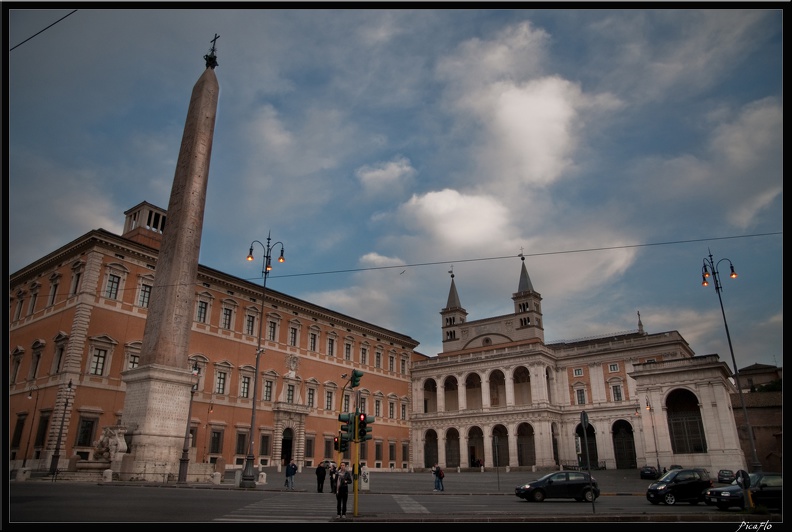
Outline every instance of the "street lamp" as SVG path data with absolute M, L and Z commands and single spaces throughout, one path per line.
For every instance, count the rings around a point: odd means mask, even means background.
M 178 483 L 186 483 L 189 461 L 190 427 L 191 429 L 191 410 L 194 396 L 197 390 L 198 383 L 197 380 L 192 384 L 188 409 L 187 422 L 185 433 L 182 456 L 180 460 L 178 479 Z M 198 376 L 200 369 L 195 361 L 192 370 L 192 376 Z
M 737 274 L 731 261 L 727 258 L 723 258 L 716 262 L 714 260 L 710 250 L 708 249 L 709 255 L 703 259 L 702 274 L 702 286 L 709 286 L 708 280 L 711 271 L 715 286 L 715 290 L 720 304 L 729 347 L 734 369 L 734 376 L 748 433 L 752 454 L 753 463 L 751 465 L 753 471 L 757 472 L 762 470 L 761 463 L 758 458 L 753 431 L 749 419 L 744 399 L 737 366 L 724 309 L 721 294 L 722 288 L 718 266 L 723 261 L 728 261 L 730 268 L 730 272 L 729 277 L 733 279 L 737 278 Z
M 657 440 L 655 423 L 654 416 L 654 411 L 653 407 L 650 402 L 647 395 L 645 398 L 646 410 L 650 411 L 652 430 L 655 448 L 656 460 L 658 473 L 660 472 L 659 451 Z
M 273 247 L 280 245 L 280 255 L 277 260 L 281 263 L 285 262 L 284 253 L 284 246 L 281 241 L 271 244 L 271 233 L 268 233 L 266 246 L 257 239 L 251 243 L 247 261 L 254 261 L 253 244 L 257 243 L 262 246 L 265 252 L 263 259 L 262 274 L 263 279 L 262 283 L 261 308 L 256 352 L 255 357 L 255 369 L 249 443 L 244 469 L 240 483 L 240 487 L 247 488 L 256 488 L 254 466 L 254 448 L 256 417 L 256 409 L 258 394 L 259 368 L 261 354 L 265 351 L 262 347 L 262 337 L 264 317 L 264 303 L 268 274 L 272 268 L 271 261 L 271 253 Z
M 68 409 L 68 405 L 71 393 L 72 381 L 70 378 L 67 388 L 66 398 L 62 415 L 58 437 L 56 441 L 56 445 L 50 466 L 50 475 L 56 475 L 60 456 L 60 450 L 61 442 L 65 419 Z
M 29 435 L 28 440 L 26 446 L 25 454 L 23 459 L 22 468 L 26 467 L 26 462 L 29 450 L 32 437 L 33 427 L 35 418 L 35 414 L 37 411 L 37 406 L 39 397 L 38 388 L 35 384 L 30 387 L 29 392 L 27 398 L 31 399 L 34 391 L 36 392 L 36 396 L 35 405 L 31 415 L 31 423 L 29 431 Z

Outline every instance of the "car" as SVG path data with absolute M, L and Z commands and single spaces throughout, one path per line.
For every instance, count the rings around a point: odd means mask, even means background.
M 674 464 L 667 468 L 670 470 L 683 469 L 682 465 Z
M 336 461 L 327 459 L 321 462 L 321 464 L 327 469 L 329 469 L 334 466 L 336 466 L 337 469 Z
M 653 480 L 658 478 L 661 474 L 655 466 L 646 465 L 640 469 L 640 479 L 651 479 Z
M 691 468 L 687 469 L 671 469 L 647 488 L 646 497 L 649 502 L 656 505 L 662 502 L 667 505 L 673 505 L 678 502 L 688 502 L 694 505 L 705 501 L 704 491 L 713 485 L 707 470 L 702 468 Z
M 755 472 L 749 474 L 750 483 L 749 490 L 754 506 L 762 506 L 766 508 L 782 509 L 782 472 Z M 735 479 L 731 485 L 708 488 L 705 492 L 705 503 L 714 505 L 720 510 L 727 510 L 732 507 L 745 508 L 745 498 L 742 488 Z
M 535 480 L 530 481 L 515 488 L 515 495 L 520 498 L 529 501 L 541 502 L 549 498 L 570 498 L 579 501 L 593 502 L 601 493 L 596 479 L 585 472 L 573 471 L 555 471 L 547 474 Z
M 717 480 L 719 483 L 730 484 L 735 480 L 735 474 L 733 470 L 727 469 L 722 469 L 718 471 Z

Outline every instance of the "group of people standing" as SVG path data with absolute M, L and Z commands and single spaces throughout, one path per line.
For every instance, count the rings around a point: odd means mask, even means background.
M 346 464 L 342 462 L 338 469 L 334 463 L 330 463 L 329 469 L 325 467 L 324 463 L 320 463 L 316 468 L 317 486 L 317 491 L 323 494 L 325 479 L 329 474 L 331 493 L 336 494 L 337 502 L 337 517 L 341 519 L 345 519 L 346 515 L 348 496 L 348 487 L 352 482 L 352 478 L 351 473 L 346 469 Z

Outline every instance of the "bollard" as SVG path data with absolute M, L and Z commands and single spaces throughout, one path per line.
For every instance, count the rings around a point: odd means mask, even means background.
M 266 479 L 267 475 L 265 472 L 260 472 L 258 478 L 258 484 L 265 484 L 267 483 Z
M 112 469 L 107 469 L 103 470 L 103 481 L 106 482 L 112 482 L 113 478 L 113 473 Z
M 221 481 L 221 475 L 219 472 L 215 472 L 211 474 L 211 482 L 216 485 L 219 485 Z
M 31 469 L 26 467 L 25 467 L 18 469 L 16 473 L 16 481 L 26 481 L 30 479 L 31 475 Z

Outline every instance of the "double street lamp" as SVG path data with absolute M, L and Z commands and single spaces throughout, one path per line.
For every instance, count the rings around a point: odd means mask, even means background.
M 30 418 L 31 423 L 30 426 L 28 439 L 22 465 L 23 469 L 25 467 L 32 437 L 33 428 L 35 419 L 35 415 L 37 411 L 37 407 L 39 396 L 39 389 L 35 384 L 30 387 L 29 392 L 27 398 L 31 400 L 33 392 L 36 392 L 36 396 L 35 405 Z
M 271 233 L 267 233 L 266 245 L 256 239 L 251 243 L 247 261 L 254 261 L 253 248 L 255 243 L 261 245 L 265 252 L 263 259 L 262 274 L 263 279 L 257 345 L 255 357 L 255 368 L 249 442 L 247 455 L 240 485 L 243 488 L 256 488 L 254 465 L 255 456 L 254 449 L 256 418 L 256 409 L 258 397 L 258 392 L 260 357 L 263 352 L 262 343 L 263 324 L 265 320 L 264 309 L 264 302 L 268 275 L 272 268 L 271 261 L 271 254 L 273 247 L 280 246 L 280 255 L 277 260 L 281 263 L 285 262 L 283 242 L 278 241 L 271 245 Z
M 731 261 L 727 258 L 723 258 L 716 262 L 714 260 L 710 250 L 708 249 L 709 255 L 703 259 L 702 274 L 702 286 L 707 287 L 709 284 L 708 280 L 711 274 L 714 281 L 716 294 L 717 294 L 721 309 L 726 333 L 734 370 L 734 377 L 738 392 L 752 452 L 753 463 L 751 465 L 752 471 L 759 472 L 762 468 L 761 463 L 758 458 L 753 431 L 748 416 L 737 366 L 721 296 L 722 286 L 720 282 L 720 275 L 718 269 L 719 262 L 728 261 L 730 269 L 729 278 L 737 278 L 737 274 Z
M 187 422 L 185 433 L 182 456 L 180 460 L 178 479 L 178 483 L 186 483 L 189 463 L 190 434 L 191 422 L 191 412 L 194 396 L 197 390 L 198 385 L 197 378 L 191 387 L 191 391 L 188 409 Z M 200 370 L 196 361 L 192 368 L 192 376 L 197 377 Z

